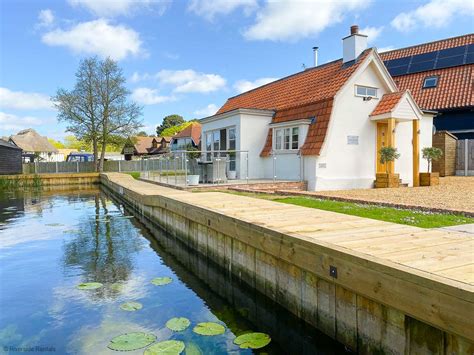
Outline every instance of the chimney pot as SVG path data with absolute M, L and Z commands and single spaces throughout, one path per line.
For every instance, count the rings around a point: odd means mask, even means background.
M 314 67 L 318 66 L 318 47 L 313 47 L 313 51 L 314 63 Z
M 351 35 L 358 34 L 359 30 L 359 26 L 358 25 L 354 25 L 350 27 L 350 31 Z

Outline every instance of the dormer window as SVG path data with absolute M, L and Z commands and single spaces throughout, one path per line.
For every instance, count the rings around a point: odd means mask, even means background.
M 423 84 L 423 88 L 433 88 L 437 86 L 439 76 L 430 76 L 425 78 Z
M 358 85 L 356 85 L 355 90 L 355 95 L 361 97 L 366 97 L 377 98 L 377 88 L 370 87 Z

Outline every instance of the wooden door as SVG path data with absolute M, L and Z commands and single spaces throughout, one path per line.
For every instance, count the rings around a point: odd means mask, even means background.
M 379 152 L 382 147 L 387 146 L 388 140 L 387 131 L 388 133 L 388 124 L 386 123 L 378 122 L 377 125 L 377 154 L 376 152 L 377 159 L 377 163 L 376 167 L 377 173 L 385 173 L 386 171 L 386 164 L 381 164 L 380 161 L 380 154 Z

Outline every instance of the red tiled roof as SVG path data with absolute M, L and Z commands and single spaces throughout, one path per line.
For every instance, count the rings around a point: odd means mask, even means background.
M 198 122 L 193 122 L 180 132 L 176 134 L 173 138 L 184 138 L 191 137 L 196 146 L 200 144 L 201 134 L 201 126 Z
M 276 123 L 313 117 L 317 117 L 316 123 L 310 125 L 305 143 L 301 149 L 302 155 L 318 155 L 324 141 L 331 113 L 333 98 L 339 90 L 364 60 L 373 50 L 369 49 L 361 54 L 356 62 L 351 65 L 343 65 L 342 59 L 297 73 L 228 99 L 226 103 L 219 109 L 218 114 L 242 108 L 277 110 L 272 122 Z M 271 150 L 271 128 L 265 146 L 261 153 L 262 156 L 267 156 Z
M 368 49 L 360 55 L 358 61 L 353 65 L 343 66 L 342 59 L 338 60 L 294 74 L 233 97 L 229 98 L 225 104 L 218 110 L 218 114 L 241 108 L 277 110 L 297 106 L 301 106 L 334 97 L 337 92 L 356 69 L 359 63 L 363 61 L 372 50 Z
M 379 102 L 375 108 L 369 116 L 373 116 L 391 112 L 400 101 L 400 100 L 405 92 L 406 91 L 399 91 L 397 92 L 384 94 Z
M 413 97 L 421 109 L 440 110 L 474 106 L 474 64 L 468 64 L 455 67 L 434 70 L 394 77 L 395 82 L 400 90 L 404 90 L 409 89 Z M 474 43 L 474 34 L 466 35 L 423 44 L 397 50 L 387 52 L 379 54 L 383 61 L 430 52 Z M 439 76 L 438 82 L 436 87 L 423 89 L 424 78 L 435 75 Z

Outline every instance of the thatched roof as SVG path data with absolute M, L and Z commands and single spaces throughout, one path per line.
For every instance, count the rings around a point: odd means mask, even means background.
M 25 129 L 10 137 L 10 141 L 22 149 L 26 152 L 57 152 L 58 150 L 49 142 L 47 138 L 38 134 L 35 130 L 30 128 L 31 129 Z

